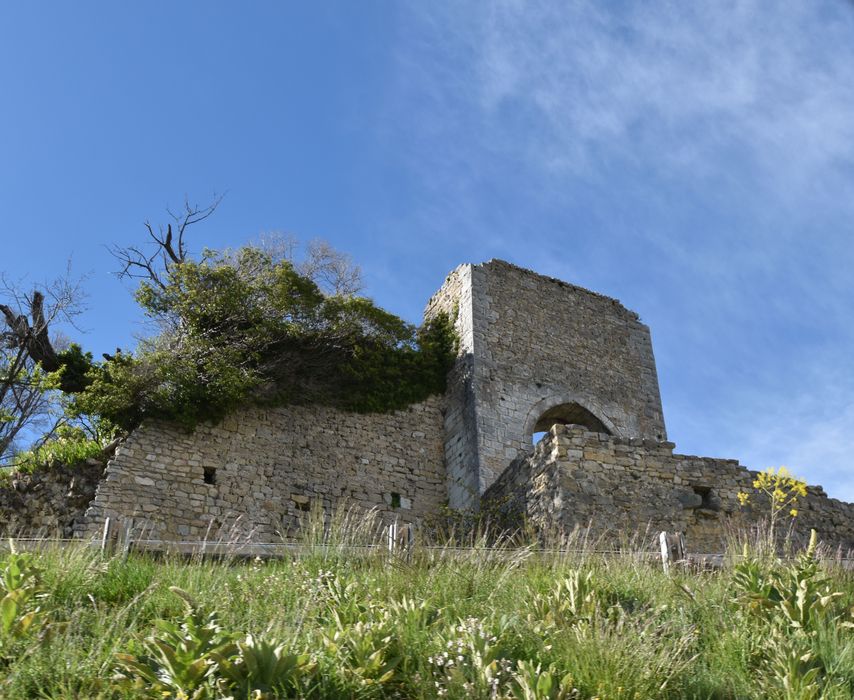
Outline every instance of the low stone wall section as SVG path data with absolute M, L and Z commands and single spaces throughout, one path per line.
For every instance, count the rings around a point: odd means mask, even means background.
M 85 510 L 94 497 L 98 483 L 104 471 L 106 460 L 93 458 L 76 465 L 45 468 L 31 473 L 11 473 L 0 482 L 0 534 L 4 537 L 51 537 L 68 538 L 72 536 L 75 525 L 82 521 Z
M 215 425 L 203 423 L 191 435 L 164 423 L 148 423 L 137 429 L 118 449 L 77 534 L 90 537 L 99 534 L 106 517 L 134 518 L 134 531 L 158 539 L 231 539 L 270 541 L 295 533 L 301 520 L 316 502 L 329 513 L 339 501 L 360 509 L 377 508 L 385 519 L 399 518 L 403 522 L 416 522 L 440 512 L 448 497 L 443 462 L 443 422 L 441 398 L 435 397 L 391 414 L 354 414 L 321 407 L 251 408 L 235 414 Z
M 612 544 L 639 534 L 645 546 L 654 546 L 652 539 L 662 530 L 685 532 L 689 552 L 721 552 L 730 533 L 754 525 L 768 515 L 767 501 L 751 487 L 757 473 L 744 468 L 737 461 L 673 454 L 674 443 L 647 440 L 616 438 L 605 434 L 589 432 L 580 427 L 556 425 L 536 447 L 533 455 L 517 458 L 483 496 L 483 510 L 496 516 L 503 527 L 518 527 L 525 521 L 541 532 L 567 533 L 576 528 L 589 528 L 591 537 Z M 814 527 L 825 544 L 847 551 L 854 548 L 854 505 L 828 497 L 819 486 L 809 486 L 807 496 L 800 501 L 796 519 L 783 518 L 782 529 L 792 524 L 795 539 L 804 539 Z M 738 492 L 750 493 L 753 504 L 743 508 L 737 500 Z

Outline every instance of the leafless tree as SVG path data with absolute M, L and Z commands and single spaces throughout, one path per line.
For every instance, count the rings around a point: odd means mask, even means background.
M 131 246 L 125 247 L 113 246 L 108 250 L 121 264 L 118 274 L 120 279 L 144 279 L 162 289 L 166 288 L 165 276 L 173 266 L 182 264 L 188 257 L 185 236 L 189 227 L 205 220 L 215 212 L 225 195 L 215 196 L 211 203 L 205 206 L 190 203 L 189 199 L 185 198 L 183 209 L 177 213 L 166 209 L 173 222 L 155 227 L 149 220 L 145 222 L 150 247 Z M 316 282 L 325 294 L 352 296 L 359 294 L 364 288 L 361 267 L 355 264 L 350 256 L 335 249 L 327 242 L 319 239 L 312 240 L 305 247 L 304 255 L 299 253 L 300 243 L 296 238 L 288 234 L 273 233 L 262 236 L 256 244 L 275 259 L 285 259 L 293 262 L 298 272 Z
M 21 284 L 13 284 L 0 275 L 0 295 L 5 303 L 0 303 L 4 329 L 0 334 L 0 463 L 7 459 L 14 449 L 15 439 L 27 429 L 49 426 L 48 433 L 57 427 L 51 410 L 55 403 L 53 392 L 46 390 L 43 374 L 57 371 L 61 367 L 57 347 L 61 347 L 56 336 L 51 337 L 51 324 L 62 321 L 73 322 L 73 318 L 82 311 L 82 299 L 81 280 L 75 280 L 68 274 L 30 293 L 21 293 Z
M 304 252 L 300 251 L 301 245 L 298 239 L 291 234 L 274 232 L 262 235 L 256 244 L 274 259 L 283 259 L 291 261 L 300 274 L 313 280 L 325 294 L 345 296 L 356 296 L 364 290 L 364 283 L 361 267 L 352 260 L 351 256 L 335 249 L 326 240 L 314 239 L 306 243 Z
M 162 289 L 167 288 L 164 279 L 172 266 L 182 264 L 188 257 L 185 236 L 188 228 L 210 217 L 216 210 L 225 195 L 215 196 L 212 203 L 206 206 L 191 204 L 186 197 L 182 211 L 176 213 L 167 208 L 167 212 L 173 221 L 164 228 L 161 224 L 156 229 L 149 221 L 145 222 L 150 244 L 155 244 L 147 250 L 137 246 L 120 247 L 112 245 L 109 249 L 111 253 L 121 263 L 121 268 L 117 273 L 120 279 L 146 279 Z
M 329 294 L 344 296 L 353 296 L 359 294 L 364 289 L 361 267 L 353 262 L 352 258 L 347 254 L 336 250 L 326 241 L 316 239 L 309 242 L 306 248 L 306 256 L 297 266 L 299 273 L 315 281 L 323 291 Z

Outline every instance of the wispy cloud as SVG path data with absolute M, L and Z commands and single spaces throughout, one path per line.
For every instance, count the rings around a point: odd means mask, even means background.
M 664 168 L 686 167 L 700 174 L 734 155 L 751 156 L 766 175 L 804 181 L 821 169 L 851 162 L 854 155 L 854 83 L 849 79 L 854 65 L 854 8 L 847 3 L 809 0 L 771 5 L 753 0 L 714 2 L 603 3 L 584 1 L 552 3 L 504 2 L 465 5 L 469 13 L 462 16 L 455 10 L 443 16 L 440 25 L 468 28 L 452 37 L 459 41 L 457 56 L 473 58 L 460 66 L 459 81 L 495 128 L 511 111 L 534 127 L 527 138 L 506 140 L 504 148 L 521 150 L 540 164 L 595 174 L 603 156 L 657 163 Z
M 399 80 L 391 91 L 385 129 L 394 134 L 395 155 L 421 180 L 407 226 L 435 233 L 434 244 L 466 260 L 500 255 L 621 297 L 651 323 L 660 363 L 671 435 L 692 450 L 738 457 L 760 469 L 770 461 L 804 465 L 811 481 L 824 480 L 830 491 L 854 497 L 854 440 L 854 370 L 847 359 L 854 353 L 854 278 L 854 49 L 854 3 L 838 0 L 667 2 L 521 1 L 462 3 L 438 1 L 410 6 L 402 21 Z

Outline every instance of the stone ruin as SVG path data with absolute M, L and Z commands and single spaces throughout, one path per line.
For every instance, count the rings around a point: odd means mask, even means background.
M 87 510 L 65 528 L 84 538 L 99 534 L 106 517 L 130 518 L 148 537 L 169 540 L 215 539 L 226 536 L 268 542 L 295 533 L 302 518 L 315 502 L 329 511 L 339 503 L 378 509 L 383 519 L 424 524 L 450 510 L 494 512 L 507 527 L 530 526 L 545 533 L 586 527 L 595 536 L 618 539 L 640 529 L 683 531 L 692 550 L 719 551 L 730 525 L 747 525 L 765 514 L 740 507 L 736 495 L 750 489 L 755 474 L 731 460 L 679 455 L 667 437 L 649 328 L 616 300 L 499 260 L 456 268 L 426 305 L 425 318 L 444 311 L 454 316 L 460 343 L 458 358 L 449 376 L 446 394 L 389 414 L 354 414 L 323 407 L 246 408 L 217 424 L 202 424 L 190 435 L 169 424 L 146 422 L 117 449 Z M 827 497 L 820 487 L 811 485 L 796 520 L 799 530 L 815 528 L 827 543 L 846 549 L 854 547 L 854 506 Z M 17 514 L 18 529 L 45 527 L 54 521 L 29 521 Z M 547 433 L 535 447 L 531 436 Z

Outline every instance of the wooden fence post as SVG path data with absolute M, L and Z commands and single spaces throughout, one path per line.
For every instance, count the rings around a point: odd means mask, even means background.
M 400 524 L 396 518 L 388 527 L 387 536 L 388 548 L 389 556 L 393 558 L 395 554 L 401 553 L 408 562 L 410 560 L 415 537 L 415 526 L 411 523 Z
M 405 558 L 408 563 L 411 559 L 413 546 L 414 546 L 414 523 L 409 523 L 405 525 L 404 536 L 404 542 Z
M 670 565 L 685 560 L 685 543 L 683 533 L 669 533 L 661 531 L 659 538 L 663 568 L 666 574 L 670 572 Z
M 112 547 L 112 522 L 109 516 L 105 518 L 101 541 L 100 551 L 102 555 L 110 554 Z
M 396 518 L 388 527 L 388 549 L 390 557 L 394 555 L 397 544 L 398 526 L 398 522 Z
M 133 518 L 128 518 L 117 524 L 118 528 L 116 545 L 117 551 L 121 553 L 122 558 L 127 558 L 131 545 L 133 525 Z

